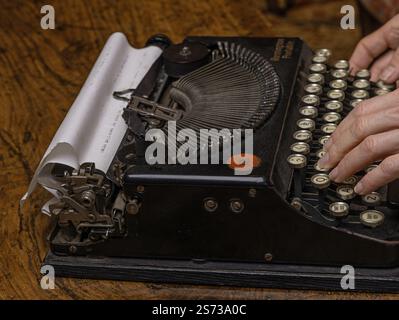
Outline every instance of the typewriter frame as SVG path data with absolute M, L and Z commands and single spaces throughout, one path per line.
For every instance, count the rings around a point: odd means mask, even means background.
M 249 220 L 245 212 L 234 214 L 225 209 L 224 215 L 229 215 L 235 221 L 230 224 L 228 230 L 238 232 L 243 229 L 245 234 L 237 248 L 224 252 L 223 248 L 230 246 L 230 242 L 224 242 L 217 229 L 205 229 L 210 233 L 211 239 L 218 240 L 218 247 L 201 248 L 201 237 L 192 246 L 188 245 L 179 252 L 174 251 L 174 247 L 188 235 L 180 234 L 180 238 L 172 239 L 165 244 L 167 254 L 155 255 L 157 243 L 150 243 L 154 234 L 150 232 L 138 244 L 130 243 L 133 247 L 125 252 L 123 238 L 100 244 L 97 252 L 102 252 L 102 257 L 55 255 L 52 251 L 60 253 L 68 248 L 57 247 L 55 243 L 43 262 L 55 268 L 57 276 L 79 277 L 103 279 L 127 280 L 262 287 L 333 290 L 342 290 L 340 283 L 344 275 L 340 271 L 340 267 L 353 259 L 353 253 L 356 257 L 355 291 L 399 292 L 399 267 L 392 267 L 399 264 L 396 245 L 389 245 L 340 230 L 339 225 L 327 227 L 319 225 L 284 201 L 267 179 L 271 177 L 272 169 L 268 172 L 266 179 L 258 175 L 223 181 L 211 177 L 199 178 L 193 174 L 189 180 L 181 175 L 166 175 L 163 182 L 157 177 L 156 184 L 152 183 L 154 176 L 144 168 L 139 167 L 128 175 L 129 181 L 126 187 L 133 194 L 138 186 L 144 186 L 148 204 L 142 208 L 144 215 L 164 209 L 161 202 L 154 201 L 161 194 L 165 184 L 172 184 L 183 200 L 191 195 L 187 187 L 191 185 L 202 186 L 207 192 L 198 190 L 193 199 L 198 203 L 197 209 L 189 213 L 198 216 L 198 225 L 209 220 L 219 220 L 217 225 L 229 220 L 211 213 L 204 213 L 201 199 L 212 194 L 223 199 L 222 203 L 228 203 L 231 198 L 239 197 L 246 200 L 246 208 L 252 215 Z M 290 39 L 297 44 L 295 54 L 299 55 L 294 68 L 298 74 L 312 53 L 300 39 Z M 263 242 L 268 230 L 279 230 L 283 228 L 290 230 L 290 235 L 295 243 L 286 246 L 288 239 L 283 235 L 275 235 L 272 246 L 268 248 Z M 284 120 L 292 105 L 298 102 L 299 97 L 294 93 L 299 83 L 294 83 L 290 88 L 284 99 L 288 105 L 285 115 L 280 115 Z M 323 262 L 314 256 L 325 257 L 326 251 L 337 254 L 333 258 L 336 266 L 328 266 L 328 259 Z M 340 248 L 350 242 L 354 251 L 343 254 L 332 248 L 332 246 Z M 362 267 L 376 261 L 376 255 L 386 259 L 384 265 L 375 265 L 376 268 Z M 312 249 L 318 251 L 303 250 L 308 242 L 317 239 L 319 246 Z M 262 234 L 255 234 L 251 228 L 255 221 L 264 227 Z M 262 212 L 274 212 L 278 209 L 283 209 L 281 215 L 262 216 Z M 272 167 L 287 156 L 281 153 L 279 158 L 273 158 Z M 113 257 L 109 254 L 117 247 L 122 257 Z M 287 148 L 289 141 L 282 139 L 276 150 L 282 148 L 280 143 Z M 180 257 L 182 252 L 187 256 L 192 255 L 191 259 L 183 260 L 172 256 Z M 131 256 L 130 250 L 134 250 L 135 245 L 138 249 L 137 258 Z M 181 213 L 176 216 L 176 221 L 181 221 L 184 225 L 184 217 Z M 57 226 L 49 237 L 51 241 L 57 232 Z M 148 83 L 142 83 L 143 90 L 148 90 Z M 74 253 L 83 254 L 79 246 Z M 374 254 L 373 259 L 369 260 L 370 249 Z M 205 42 L 211 38 L 195 38 Z M 165 235 L 161 234 L 155 239 L 159 241 Z M 145 244 L 149 250 L 139 250 Z M 267 208 L 263 200 L 267 194 Z M 198 237 L 202 229 L 194 231 Z M 152 223 L 163 224 L 162 219 Z M 147 223 L 150 228 L 152 221 L 147 219 Z M 292 116 L 290 121 L 297 121 Z M 174 212 L 172 205 L 169 212 Z M 171 235 L 166 230 L 165 236 Z

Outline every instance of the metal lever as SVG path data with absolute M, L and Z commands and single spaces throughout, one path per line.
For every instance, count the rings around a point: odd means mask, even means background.
M 137 96 L 132 96 L 131 100 L 128 107 L 132 110 L 143 116 L 153 117 L 160 120 L 169 121 L 175 121 L 181 118 L 182 111 L 165 107 L 153 101 Z

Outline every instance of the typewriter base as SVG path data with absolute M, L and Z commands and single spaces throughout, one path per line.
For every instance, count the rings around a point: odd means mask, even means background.
M 319 290 L 342 291 L 340 283 L 343 276 L 340 272 L 340 268 L 334 267 L 311 266 L 245 263 L 217 262 L 196 263 L 192 261 L 120 258 L 97 258 L 66 256 L 57 256 L 49 252 L 44 260 L 43 265 L 53 265 L 56 277 L 66 277 L 100 279 L 158 282 L 204 285 L 222 285 L 226 286 L 301 289 Z M 346 291 L 389 292 L 399 292 L 399 268 L 383 269 L 376 269 L 356 268 L 355 281 L 355 289 Z

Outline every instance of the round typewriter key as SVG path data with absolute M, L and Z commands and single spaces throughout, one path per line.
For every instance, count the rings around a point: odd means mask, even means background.
M 324 146 L 330 137 L 331 136 L 328 135 L 320 137 L 318 141 L 320 145 L 321 144 L 323 146 Z
M 299 169 L 304 168 L 307 164 L 307 159 L 304 155 L 300 154 L 291 154 L 287 159 L 287 160 L 289 164 L 292 168 Z
M 338 125 L 331 123 L 330 123 L 323 125 L 321 128 L 322 132 L 323 132 L 329 135 L 333 133 L 336 130 L 337 126 Z
M 342 118 L 340 114 L 335 112 L 327 112 L 329 113 L 325 113 L 322 118 L 325 122 L 334 123 L 338 123 Z
M 376 96 L 380 96 L 385 95 L 389 93 L 390 93 L 390 91 L 386 89 L 378 88 L 377 87 L 374 92 Z
M 305 119 L 299 119 L 297 122 L 297 126 L 302 130 L 306 130 L 313 131 L 315 128 L 315 122 L 311 119 L 303 118 Z
M 368 80 L 369 79 L 371 75 L 369 70 L 365 69 L 361 69 L 363 70 L 359 70 L 356 74 L 356 77 L 360 79 L 364 79 Z
M 326 109 L 328 109 L 330 111 L 337 112 L 341 112 L 343 110 L 343 106 L 342 102 L 334 100 L 330 101 L 328 101 L 325 105 Z
M 315 165 L 314 164 L 314 168 L 316 171 L 323 172 L 328 172 L 331 170 L 329 169 L 320 167 L 317 161 Z
M 318 115 L 318 109 L 316 107 L 310 106 L 304 106 L 299 109 L 299 113 L 303 116 L 307 117 L 312 119 L 317 117 Z
M 305 95 L 302 99 L 302 103 L 303 102 L 308 105 L 314 106 L 318 106 L 320 103 L 320 98 L 316 95 L 312 95 L 313 94 L 309 95 Z
M 310 142 L 312 139 L 312 133 L 310 131 L 306 130 L 298 130 L 300 131 L 296 131 L 293 135 L 294 139 L 299 141 L 302 142 Z
M 394 84 L 390 84 L 386 83 L 381 80 L 379 80 L 376 84 L 379 88 L 384 89 L 390 91 L 391 91 L 396 89 L 396 85 Z
M 381 204 L 382 196 L 377 192 L 372 192 L 372 193 L 362 196 L 362 199 L 363 203 L 369 206 L 377 206 Z
M 316 64 L 312 64 L 309 66 L 309 70 L 314 73 L 324 73 L 328 70 L 327 69 L 326 65 L 319 63 L 314 63 Z
M 353 86 L 357 89 L 369 89 L 370 87 L 370 82 L 368 80 L 362 79 L 358 79 L 353 82 Z
M 335 202 L 330 204 L 329 209 L 330 213 L 335 217 L 340 218 L 347 216 L 349 213 L 349 206 L 347 203 L 343 202 Z
M 366 173 L 368 173 L 377 168 L 379 166 L 375 165 L 372 165 L 368 166 L 365 170 Z
M 356 176 L 352 176 L 347 178 L 341 183 L 348 185 L 354 185 L 358 182 L 358 178 Z
M 323 156 L 324 158 L 324 156 L 326 152 L 322 149 L 318 150 L 316 153 L 316 155 L 320 160 Z
M 334 68 L 337 69 L 343 69 L 348 70 L 349 68 L 349 62 L 346 60 L 341 60 L 337 61 L 334 65 Z
M 369 92 L 365 90 L 354 90 L 351 95 L 352 95 L 353 98 L 358 99 L 368 99 L 369 97 Z
M 315 54 L 321 56 L 327 57 L 327 58 L 331 56 L 332 54 L 331 50 L 323 48 L 322 49 L 318 49 Z
M 342 79 L 347 77 L 348 76 L 348 72 L 346 70 L 340 69 L 333 69 L 331 72 L 332 77 L 336 78 L 337 79 Z
M 327 92 L 327 97 L 330 99 L 334 100 L 343 101 L 345 99 L 345 95 L 344 91 L 340 90 L 338 90 L 334 89 Z
M 356 197 L 356 192 L 355 194 L 354 189 L 352 186 L 344 185 L 339 185 L 336 190 L 338 197 L 342 199 L 343 200 L 350 200 Z
M 324 76 L 322 74 L 316 73 L 315 73 L 308 75 L 307 79 L 309 81 L 307 82 L 318 84 L 323 84 L 324 82 Z
M 328 175 L 319 173 L 320 174 L 316 174 L 311 177 L 311 182 L 313 186 L 314 187 L 318 189 L 324 189 L 329 187 L 331 183 L 331 181 Z
M 297 142 L 293 144 L 292 143 L 290 150 L 291 148 L 291 151 L 298 154 L 302 154 L 306 155 L 310 153 L 310 148 L 309 144 L 308 144 L 304 142 Z
M 312 83 L 313 84 L 309 84 L 304 87 L 305 92 L 309 93 L 310 94 L 320 95 L 322 93 L 322 89 L 321 85 Z
M 327 62 L 328 60 L 328 58 L 326 56 L 316 55 L 312 58 L 312 62 L 318 64 L 323 64 Z
M 345 90 L 347 89 L 347 82 L 345 80 L 339 79 L 337 79 L 330 82 L 329 85 L 332 89 L 336 89 Z
M 383 213 L 381 211 L 375 210 L 367 210 L 360 213 L 360 220 L 363 225 L 370 227 L 377 227 L 381 225 L 384 221 L 385 217 Z
M 350 106 L 353 108 L 357 107 L 360 103 L 364 101 L 364 99 L 355 99 L 350 101 Z

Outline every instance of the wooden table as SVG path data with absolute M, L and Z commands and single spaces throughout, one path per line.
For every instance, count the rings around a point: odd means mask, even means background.
M 0 200 L 0 298 L 17 299 L 34 299 L 137 298 L 142 299 L 165 298 L 190 298 L 297 299 L 395 298 L 394 295 L 351 294 L 320 292 L 196 286 L 66 279 L 56 279 L 56 290 L 41 290 L 39 267 L 48 247 L 45 240 L 49 222 L 49 218 L 40 213 L 41 204 L 49 197 L 44 191 L 37 191 L 21 211 L 18 206 L 18 201 L 25 192 L 39 161 L 81 87 L 106 40 L 112 32 L 119 31 L 125 32 L 132 44 L 138 47 L 143 46 L 148 37 L 156 33 L 166 33 L 175 41 L 180 41 L 187 35 L 293 36 L 300 36 L 313 47 L 327 47 L 333 49 L 337 57 L 347 58 L 360 37 L 360 30 L 344 31 L 339 28 L 340 6 L 354 1 L 344 0 L 295 8 L 284 18 L 267 14 L 263 0 L 236 1 L 226 0 L 198 1 L 194 0 L 174 0 L 150 1 L 146 0 L 116 1 L 95 0 L 91 1 L 69 0 L 50 1 L 56 12 L 56 30 L 42 30 L 40 26 L 42 1 L 16 1 L 0 0 Z

